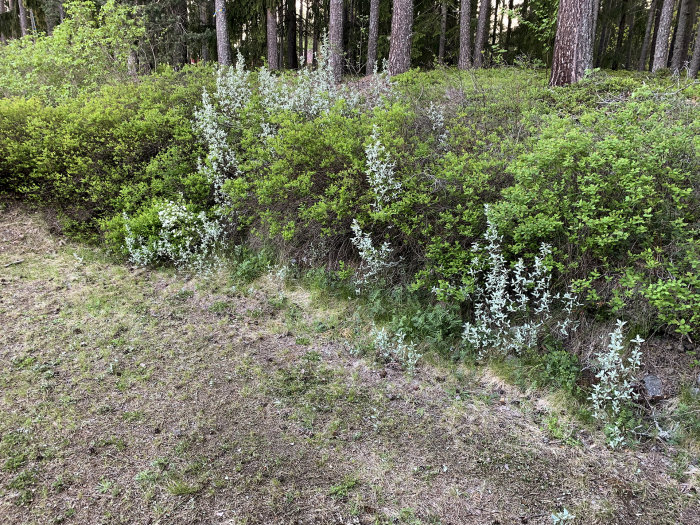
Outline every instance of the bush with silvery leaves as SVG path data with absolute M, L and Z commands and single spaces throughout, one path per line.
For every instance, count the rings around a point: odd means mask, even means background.
M 474 293 L 463 293 L 472 297 L 474 306 L 474 320 L 464 324 L 463 339 L 483 358 L 488 352 L 517 353 L 535 347 L 540 337 L 550 332 L 564 338 L 578 326 L 572 319 L 574 308 L 579 304 L 576 295 L 569 291 L 563 294 L 551 294 L 551 273 L 545 261 L 552 254 L 550 245 L 542 244 L 539 253 L 534 260 L 532 271 L 528 271 L 523 260 L 518 260 L 513 269 L 509 268 L 503 255 L 501 245 L 502 238 L 498 234 L 497 228 L 491 219 L 486 206 L 487 230 L 484 236 L 486 245 L 474 244 L 473 249 L 476 254 L 469 269 L 469 273 L 475 288 Z M 555 321 L 553 317 L 556 302 L 557 307 L 565 316 L 563 320 Z
M 372 343 L 379 358 L 385 361 L 395 361 L 402 365 L 409 373 L 414 374 L 418 362 L 422 356 L 414 342 L 406 340 L 406 334 L 401 330 L 392 336 L 385 328 L 378 329 L 375 327 L 372 333 Z
M 635 376 L 641 367 L 641 346 L 644 341 L 638 334 L 631 342 L 631 347 L 628 352 L 624 345 L 623 328 L 626 323 L 618 319 L 614 331 L 610 334 L 610 338 L 606 349 L 596 354 L 595 359 L 595 365 L 597 369 L 596 377 L 597 381 L 589 398 L 592 402 L 594 417 L 605 424 L 610 448 L 617 448 L 625 444 L 624 433 L 620 427 L 618 421 L 622 409 L 638 398 L 638 394 L 633 390 Z
M 365 148 L 367 166 L 366 173 L 370 187 L 375 196 L 375 201 L 374 205 L 375 211 L 381 210 L 385 204 L 398 197 L 400 191 L 402 187 L 400 181 L 396 180 L 394 176 L 395 163 L 390 158 L 379 138 L 379 132 L 375 124 L 371 137 L 371 141 Z
M 209 270 L 216 261 L 216 253 L 222 234 L 222 229 L 218 221 L 209 219 L 204 212 L 196 213 L 183 204 L 170 201 L 154 202 L 151 208 L 133 218 L 123 215 L 125 227 L 125 243 L 129 258 L 133 263 L 141 266 L 163 262 L 172 262 L 179 268 L 201 273 Z
M 351 226 L 354 235 L 352 239 L 352 243 L 358 250 L 361 260 L 361 264 L 354 279 L 356 287 L 356 292 L 359 296 L 363 287 L 369 284 L 377 282 L 388 270 L 397 266 L 399 261 L 390 261 L 393 251 L 389 243 L 385 241 L 378 247 L 374 246 L 371 236 L 367 233 L 363 232 L 356 218 Z

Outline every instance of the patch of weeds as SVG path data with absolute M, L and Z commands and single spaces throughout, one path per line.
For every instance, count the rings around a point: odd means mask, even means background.
M 247 284 L 257 279 L 265 273 L 273 263 L 272 257 L 270 252 L 266 250 L 255 252 L 242 246 L 237 246 L 234 252 L 234 256 L 236 263 L 231 274 L 231 278 L 234 284 Z
M 122 417 L 123 421 L 128 422 L 137 422 L 142 420 L 145 416 L 144 412 L 140 410 L 129 412 L 123 412 Z
M 194 494 L 202 490 L 202 486 L 195 484 L 191 484 L 183 480 L 179 479 L 171 479 L 167 484 L 166 488 L 169 493 L 173 495 L 179 496 L 188 495 Z
M 359 481 L 356 477 L 352 476 L 346 476 L 341 482 L 337 484 L 332 486 L 329 491 L 329 495 L 333 497 L 340 498 L 346 498 L 351 490 L 355 488 L 359 485 Z
M 698 442 L 700 441 L 700 391 L 696 388 L 683 387 L 675 410 L 671 416 L 671 418 L 678 426 L 677 440 L 681 442 L 687 440 Z
M 72 482 L 72 478 L 68 475 L 64 474 L 60 474 L 52 483 L 51 486 L 52 490 L 57 493 L 63 492 Z
M 160 472 L 152 469 L 146 469 L 139 472 L 134 476 L 134 481 L 144 486 L 154 485 L 156 483 L 160 480 L 162 476 Z
M 19 356 L 13 357 L 11 361 L 13 366 L 18 369 L 28 369 L 32 368 L 35 364 L 37 360 L 37 358 L 33 356 L 25 355 L 27 356 Z
M 52 522 L 55 524 L 59 524 L 63 523 L 67 520 L 72 517 L 76 514 L 76 510 L 74 508 L 70 508 L 60 515 L 55 517 Z
M 26 464 L 27 460 L 27 454 L 23 452 L 19 452 L 11 456 L 4 462 L 3 466 L 3 470 L 9 472 L 14 472 L 20 469 Z
M 304 336 L 300 336 L 295 339 L 295 344 L 302 346 L 307 346 L 311 344 L 311 341 L 309 337 Z
M 92 443 L 92 448 L 101 448 L 114 447 L 118 451 L 124 451 L 127 447 L 127 443 L 123 438 L 111 436 L 106 438 L 101 438 L 97 440 Z
M 190 299 L 194 297 L 194 291 L 190 290 L 183 290 L 185 289 L 178 291 L 177 293 L 172 296 L 171 300 L 175 302 L 185 302 Z
M 29 505 L 34 499 L 34 493 L 32 489 L 36 483 L 36 472 L 29 470 L 25 470 L 17 475 L 8 485 L 8 488 L 19 491 L 14 502 L 18 505 L 23 506 Z
M 277 311 L 281 310 L 287 306 L 288 302 L 288 298 L 282 293 L 278 293 L 268 299 L 268 303 L 273 311 Z
M 213 313 L 220 314 L 226 313 L 229 310 L 230 306 L 228 302 L 224 301 L 216 301 L 209 307 L 209 311 Z
M 562 441 L 570 446 L 578 446 L 582 443 L 573 437 L 574 432 L 572 428 L 564 426 L 556 415 L 550 415 L 545 421 L 549 434 L 558 440 Z
M 113 496 L 118 496 L 121 491 L 120 487 L 112 481 L 104 478 L 99 481 L 97 489 L 99 493 L 104 494 L 109 494 Z

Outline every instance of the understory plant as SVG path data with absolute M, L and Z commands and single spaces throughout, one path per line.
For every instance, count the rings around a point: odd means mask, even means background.
M 473 298 L 474 319 L 464 324 L 463 339 L 483 358 L 490 352 L 519 354 L 524 351 L 535 347 L 542 336 L 551 335 L 566 337 L 578 326 L 572 318 L 575 307 L 579 305 L 576 295 L 570 291 L 553 294 L 551 290 L 551 271 L 548 260 L 552 254 L 550 245 L 542 244 L 529 272 L 523 259 L 519 259 L 512 269 L 508 266 L 501 246 L 502 238 L 490 216 L 488 205 L 486 209 L 487 228 L 484 238 L 486 243 L 482 245 L 477 243 L 472 247 L 475 255 L 468 270 L 474 287 Z M 557 312 L 563 313 L 563 319 L 557 320 L 555 316 Z
M 630 347 L 626 348 L 624 343 L 623 328 L 626 323 L 618 319 L 614 331 L 610 334 L 607 348 L 595 356 L 596 375 L 597 383 L 595 384 L 589 398 L 592 403 L 594 417 L 604 424 L 608 445 L 612 448 L 618 448 L 626 444 L 625 433 L 630 429 L 626 427 L 626 418 L 621 417 L 625 411 L 630 409 L 633 401 L 638 398 L 638 393 L 634 391 L 635 376 L 641 367 L 642 361 L 641 345 L 645 341 L 638 335 L 630 341 Z

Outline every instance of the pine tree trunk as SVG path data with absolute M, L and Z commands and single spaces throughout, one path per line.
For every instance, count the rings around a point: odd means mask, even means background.
M 65 17 L 65 11 L 63 6 L 63 2 L 58 2 L 58 6 L 59 20 L 61 24 L 64 21 Z
M 369 28 L 366 74 L 372 74 L 375 69 L 377 61 L 378 27 L 379 29 L 379 0 L 370 0 Z
M 291 69 L 298 69 L 298 62 L 296 40 L 297 36 L 296 17 L 296 0 L 287 0 L 285 25 L 286 31 L 286 53 L 287 67 Z
M 489 18 L 490 0 L 481 0 L 481 4 L 479 8 L 476 37 L 475 39 L 474 60 L 474 66 L 478 68 L 482 66 L 483 62 L 484 45 L 488 34 Z
M 461 0 L 460 11 L 460 39 L 459 48 L 458 69 L 465 70 L 471 68 L 472 64 L 471 55 L 471 0 Z
M 446 36 L 447 14 L 447 0 L 442 0 L 441 7 L 441 17 L 440 36 L 439 40 L 438 61 L 440 65 L 444 65 L 445 44 Z
M 313 65 L 315 66 L 317 63 L 318 54 L 319 50 L 320 26 L 320 17 L 319 0 L 314 0 L 313 7 L 312 6 L 313 12 L 314 23 L 313 28 L 313 44 L 312 48 L 313 56 Z
M 175 65 L 180 65 L 185 63 L 187 59 L 187 48 L 185 38 L 186 38 L 188 17 L 187 6 L 187 0 L 179 0 L 174 7 L 174 11 L 175 25 L 174 29 L 177 37 L 175 50 L 174 51 L 174 57 Z
M 688 75 L 691 79 L 697 77 L 700 69 L 700 24 L 698 24 L 697 33 L 695 40 L 693 54 L 690 62 Z
M 648 16 L 642 48 L 637 69 L 642 72 L 645 69 L 648 58 L 651 37 L 657 8 L 658 0 L 652 0 Z
M 18 0 L 19 14 L 19 19 L 21 35 L 23 37 L 27 36 L 28 32 L 28 24 L 27 15 L 24 4 L 24 0 Z
M 0 30 L 0 44 L 6 44 L 7 40 L 6 41 L 6 36 L 2 30 Z M 6 10 L 4 0 L 0 0 L 0 15 L 6 12 Z
M 334 80 L 337 84 L 341 81 L 343 70 L 343 0 L 330 0 L 329 27 L 330 65 L 333 74 Z
M 498 24 L 498 16 L 499 0 L 495 0 L 496 4 L 495 3 L 492 31 L 492 41 L 491 45 L 495 47 L 496 40 L 496 36 Z
M 600 66 L 604 58 L 608 43 L 609 33 L 609 21 L 610 12 L 612 9 L 612 0 L 608 0 L 602 13 L 601 27 L 600 36 L 598 41 L 597 52 L 595 53 L 594 60 L 596 67 Z
M 299 67 L 303 67 L 306 62 L 306 58 L 303 52 L 304 44 L 303 46 L 304 38 L 304 29 L 303 6 L 303 0 L 300 3 L 297 23 L 298 35 L 298 49 L 297 56 L 300 58 Z
M 686 33 L 691 31 L 693 29 L 688 27 L 691 18 L 692 0 L 682 0 L 678 15 L 678 23 L 671 65 L 671 70 L 675 72 L 679 71 L 685 65 L 684 63 L 687 52 L 686 41 L 687 43 Z
M 309 30 L 310 26 L 309 9 L 309 0 L 306 0 L 306 14 L 304 26 L 304 36 L 303 47 L 304 63 L 308 65 L 308 52 Z
M 393 0 L 393 6 L 389 60 L 389 70 L 392 75 L 400 74 L 410 69 L 411 59 L 411 45 L 413 18 L 413 0 Z
M 202 34 L 206 31 L 206 29 L 209 25 L 210 4 L 209 0 L 205 0 L 200 3 L 199 8 L 199 15 Z M 200 59 L 201 61 L 205 62 L 209 61 L 209 47 L 207 42 L 203 39 L 201 44 Z
M 511 36 L 512 28 L 512 19 L 511 14 L 514 8 L 514 0 L 509 0 L 508 13 L 508 18 L 506 36 L 506 47 L 510 45 Z
M 278 33 L 276 17 L 273 8 L 268 7 L 266 10 L 266 28 L 267 50 L 267 56 L 268 68 L 275 71 L 278 67 L 278 58 L 277 51 Z
M 663 0 L 663 3 L 660 18 L 654 54 L 654 61 L 651 72 L 655 72 L 666 67 L 669 51 L 669 41 L 670 31 L 673 19 L 673 15 L 675 0 Z
M 626 25 L 627 11 L 627 0 L 622 0 L 622 8 L 621 10 L 617 33 L 617 39 L 612 63 L 611 68 L 613 70 L 617 70 L 619 65 L 619 61 L 622 50 L 622 46 L 624 38 L 624 34 Z
M 230 42 L 225 5 L 225 0 L 215 0 L 215 15 L 218 63 L 223 66 L 229 66 L 232 64 Z
M 550 85 L 555 86 L 564 86 L 581 80 L 586 70 L 586 65 L 592 62 L 593 41 L 592 32 L 594 9 L 593 0 L 560 0 Z

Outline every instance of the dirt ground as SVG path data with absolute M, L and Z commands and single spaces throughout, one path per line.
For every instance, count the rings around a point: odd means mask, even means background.
M 695 487 L 673 475 L 674 464 L 664 446 L 612 452 L 604 447 L 600 433 L 579 431 L 570 440 L 552 433 L 551 421 L 567 421 L 553 401 L 505 384 L 487 368 L 421 363 L 415 376 L 352 355 L 343 339 L 343 307 L 317 304 L 304 289 L 285 287 L 270 274 L 244 289 L 234 287 L 224 271 L 196 279 L 167 270 L 146 270 L 113 263 L 101 251 L 53 237 L 40 214 L 11 206 L 0 214 L 0 515 L 2 523 L 321 524 L 493 524 L 552 523 L 551 514 L 565 509 L 576 518 L 563 523 L 700 524 L 700 504 Z

